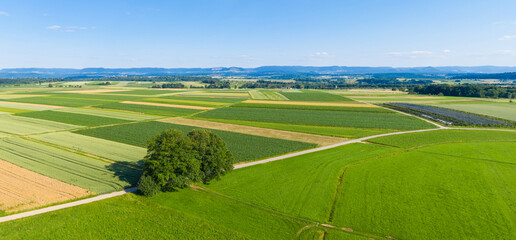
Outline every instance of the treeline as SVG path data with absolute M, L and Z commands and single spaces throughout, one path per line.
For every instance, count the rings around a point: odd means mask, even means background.
M 508 72 L 504 73 L 486 74 L 470 74 L 455 76 L 451 78 L 453 79 L 490 79 L 509 80 L 516 80 L 516 72 Z
M 419 85 L 433 83 L 429 80 L 414 80 L 402 81 L 395 79 L 362 79 L 352 83 L 348 82 L 344 79 L 329 79 L 307 78 L 297 79 L 294 82 L 289 82 L 271 81 L 259 80 L 255 82 L 248 82 L 242 85 L 241 88 L 266 88 L 270 89 L 281 88 L 308 89 L 337 89 L 360 88 L 386 88 L 407 89 Z
M 473 97 L 488 98 L 508 98 L 513 99 L 516 95 L 516 87 L 503 87 L 491 85 L 450 85 L 440 84 L 438 85 L 419 85 L 408 90 L 411 92 L 422 94 L 440 95 L 449 96 Z
M 131 81 L 152 82 L 170 82 L 191 81 L 195 82 L 211 80 L 216 80 L 216 79 L 209 76 L 151 76 L 126 76 L 124 77 L 113 77 L 93 78 L 81 79 L 82 81 L 86 81 L 90 80 L 95 81 Z M 78 79 L 74 79 L 72 80 L 76 80 Z

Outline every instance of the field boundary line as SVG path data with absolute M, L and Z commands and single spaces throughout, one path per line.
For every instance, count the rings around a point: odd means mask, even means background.
M 10 221 L 40 214 L 54 211 L 63 209 L 94 202 L 114 197 L 126 194 L 127 193 L 134 192 L 138 189 L 135 187 L 120 191 L 102 195 L 77 201 L 67 203 L 53 206 L 35 210 L 11 215 L 2 217 L 0 217 L 0 223 Z

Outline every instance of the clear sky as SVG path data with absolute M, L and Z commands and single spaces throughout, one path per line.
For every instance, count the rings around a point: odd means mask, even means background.
M 166 1 L 144 0 L 82 0 L 44 1 L 0 0 L 0 68 L 25 67 L 203 67 L 228 66 L 253 67 L 265 65 L 360 66 L 400 66 L 493 65 L 516 66 L 516 0 L 301 0 L 172 0 Z

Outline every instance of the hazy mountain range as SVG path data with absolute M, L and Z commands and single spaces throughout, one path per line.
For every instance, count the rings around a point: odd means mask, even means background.
M 360 67 L 338 66 L 317 67 L 311 66 L 263 66 L 255 68 L 226 67 L 208 68 L 87 68 L 81 69 L 59 68 L 10 68 L 0 69 L 0 78 L 24 78 L 28 77 L 51 78 L 76 78 L 99 77 L 122 76 L 152 76 L 175 75 L 209 75 L 232 76 L 275 76 L 290 75 L 294 76 L 299 75 L 344 75 L 377 74 L 415 74 L 425 76 L 434 76 L 453 75 L 475 73 L 493 73 L 516 72 L 516 67 L 490 66 L 474 66 L 470 67 L 454 66 L 432 67 L 404 67 L 400 68 L 390 67 Z

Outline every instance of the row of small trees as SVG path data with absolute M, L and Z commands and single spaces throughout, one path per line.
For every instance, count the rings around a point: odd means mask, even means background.
M 149 140 L 148 151 L 147 155 L 144 159 L 144 165 L 143 174 L 138 185 L 141 192 L 147 196 L 152 196 L 162 191 L 172 191 L 189 186 L 192 183 L 202 181 L 206 183 L 214 179 L 218 179 L 233 169 L 233 156 L 222 139 L 210 131 L 201 129 L 191 130 L 186 136 L 181 131 L 175 130 L 166 130 Z

